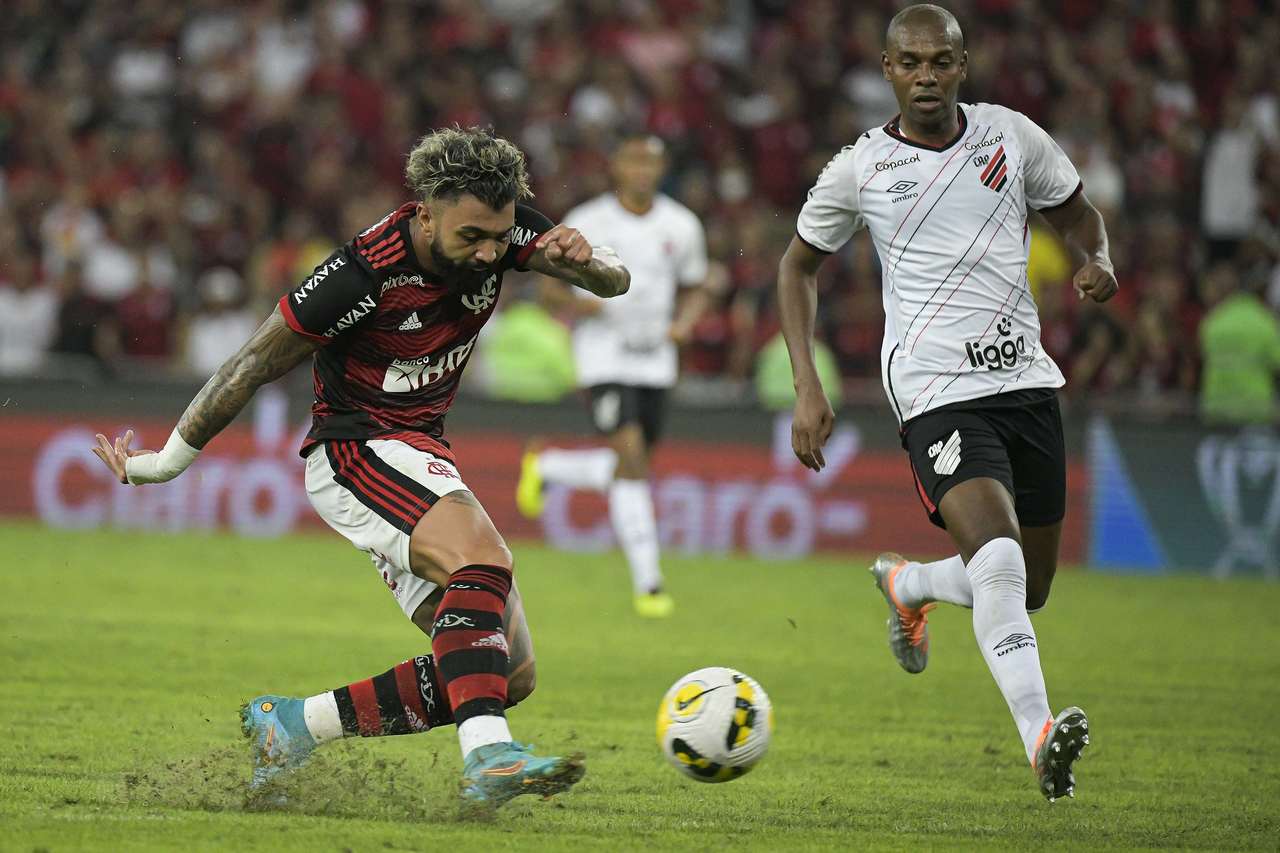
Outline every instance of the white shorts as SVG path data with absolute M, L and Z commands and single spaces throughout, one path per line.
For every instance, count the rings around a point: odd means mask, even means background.
M 364 440 L 335 440 L 322 442 L 306 456 L 305 486 L 311 503 L 322 519 L 356 547 L 370 554 L 378 573 L 406 615 L 411 618 L 416 609 L 438 586 L 413 574 L 410 569 L 410 537 L 416 524 L 440 496 L 466 488 L 453 464 L 398 440 Z

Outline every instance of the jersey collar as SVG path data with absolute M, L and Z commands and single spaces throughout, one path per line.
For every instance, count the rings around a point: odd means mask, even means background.
M 954 137 L 943 146 L 935 146 L 910 140 L 900 133 L 899 126 L 901 114 L 897 115 L 883 127 L 885 133 L 903 143 L 910 146 L 930 151 L 939 152 L 947 150 L 956 144 L 959 140 L 965 136 L 967 129 L 967 118 L 962 108 L 957 103 L 958 129 Z

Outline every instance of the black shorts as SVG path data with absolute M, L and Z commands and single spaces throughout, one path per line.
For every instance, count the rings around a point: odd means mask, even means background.
M 1051 389 L 1027 389 L 951 404 L 910 419 L 902 428 L 902 443 L 910 459 L 916 490 L 933 524 L 946 529 L 938 507 L 949 488 L 970 479 L 986 477 L 1001 481 L 1013 496 L 1019 525 L 1042 526 L 1060 522 L 1066 513 L 1066 463 L 1062 421 L 1056 393 Z
M 593 424 L 601 434 L 610 435 L 626 424 L 639 424 L 647 447 L 652 447 L 660 437 L 665 419 L 667 388 L 625 385 L 611 383 L 593 386 L 588 389 Z

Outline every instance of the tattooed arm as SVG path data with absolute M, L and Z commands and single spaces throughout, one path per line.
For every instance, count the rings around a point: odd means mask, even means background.
M 290 329 L 277 305 L 274 311 L 237 353 L 228 360 L 203 387 L 186 409 L 164 449 L 158 453 L 145 450 L 131 450 L 132 430 L 110 443 L 99 433 L 94 452 L 123 483 L 162 482 L 175 477 L 191 463 L 206 444 L 233 420 L 246 405 L 259 387 L 282 376 L 311 355 L 321 344 Z
M 627 293 L 630 283 L 630 273 L 613 250 L 603 246 L 594 248 L 579 231 L 561 224 L 538 237 L 535 250 L 527 263 L 528 268 L 562 280 L 601 297 L 612 297 Z

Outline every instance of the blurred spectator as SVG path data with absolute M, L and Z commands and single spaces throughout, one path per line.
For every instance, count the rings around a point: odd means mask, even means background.
M 243 306 L 246 296 L 240 276 L 231 268 L 217 267 L 202 273 L 196 285 L 202 303 L 187 325 L 184 367 L 195 376 L 210 376 L 249 339 L 263 318 L 256 316 Z
M 93 364 L 98 370 L 105 370 L 115 350 L 114 341 L 115 332 L 109 307 L 95 299 L 85 290 L 81 266 L 78 261 L 67 262 L 58 280 L 57 288 L 60 302 L 57 319 L 56 335 L 51 350 L 59 355 L 75 357 Z
M 179 328 L 194 319 L 199 273 L 219 266 L 247 272 L 242 296 L 255 320 L 335 246 L 403 200 L 403 156 L 418 136 L 440 124 L 488 122 L 526 149 L 538 206 L 553 218 L 606 187 L 605 156 L 615 132 L 644 127 L 670 138 L 674 166 L 665 188 L 706 221 L 712 261 L 727 272 L 726 295 L 684 354 L 686 375 L 709 374 L 745 386 L 760 350 L 777 331 L 774 274 L 805 192 L 832 154 L 897 111 L 879 64 L 885 27 L 899 1 L 747 0 L 578 0 L 438 0 L 427 4 L 332 0 L 115 4 L 91 1 L 9 4 L 0 48 L 0 252 L 30 254 L 57 289 L 85 279 L 59 311 L 58 346 L 86 354 L 187 352 L 163 334 L 160 316 L 176 311 Z M 1215 259 L 1232 258 L 1243 275 L 1265 264 L 1280 304 L 1280 88 L 1270 62 L 1280 38 L 1280 11 L 1274 3 L 1125 3 L 955 0 L 972 59 L 962 99 L 1006 103 L 1039 121 L 1069 153 L 1107 223 L 1122 294 L 1101 312 L 1062 291 L 1073 266 L 1032 217 L 1032 257 L 1026 274 L 1044 314 L 1045 348 L 1095 396 L 1112 391 L 1128 402 L 1184 393 L 1198 371 L 1193 336 L 1204 306 L 1192 286 Z M 825 266 L 818 324 L 848 382 L 877 389 L 880 271 L 865 234 Z
M 1211 136 L 1207 146 L 1202 184 L 1201 220 L 1204 233 L 1209 243 L 1209 255 L 1212 260 L 1233 258 L 1238 244 L 1252 232 L 1256 225 L 1259 211 L 1259 195 L 1256 176 L 1260 152 L 1260 141 L 1257 133 L 1247 120 L 1243 100 L 1232 95 L 1224 102 L 1222 124 Z
M 58 301 L 55 291 L 37 278 L 34 265 L 29 258 L 20 255 L 8 257 L 5 268 L 0 269 L 0 375 L 24 375 L 34 373 L 42 366 L 57 329 Z
M 1280 368 L 1280 322 L 1251 287 L 1241 287 L 1231 267 L 1221 264 L 1214 268 L 1206 283 L 1206 301 L 1213 306 L 1204 319 L 1200 329 L 1200 343 L 1204 365 L 1204 377 L 1200 401 L 1201 414 L 1209 421 L 1236 424 L 1260 423 L 1275 424 L 1278 414 L 1275 385 Z
M 174 322 L 176 318 L 176 306 L 171 289 L 157 286 L 150 272 L 150 265 L 144 256 L 140 261 L 137 287 L 115 305 L 115 316 L 121 354 L 134 358 L 150 360 L 159 364 L 167 361 L 174 351 Z

